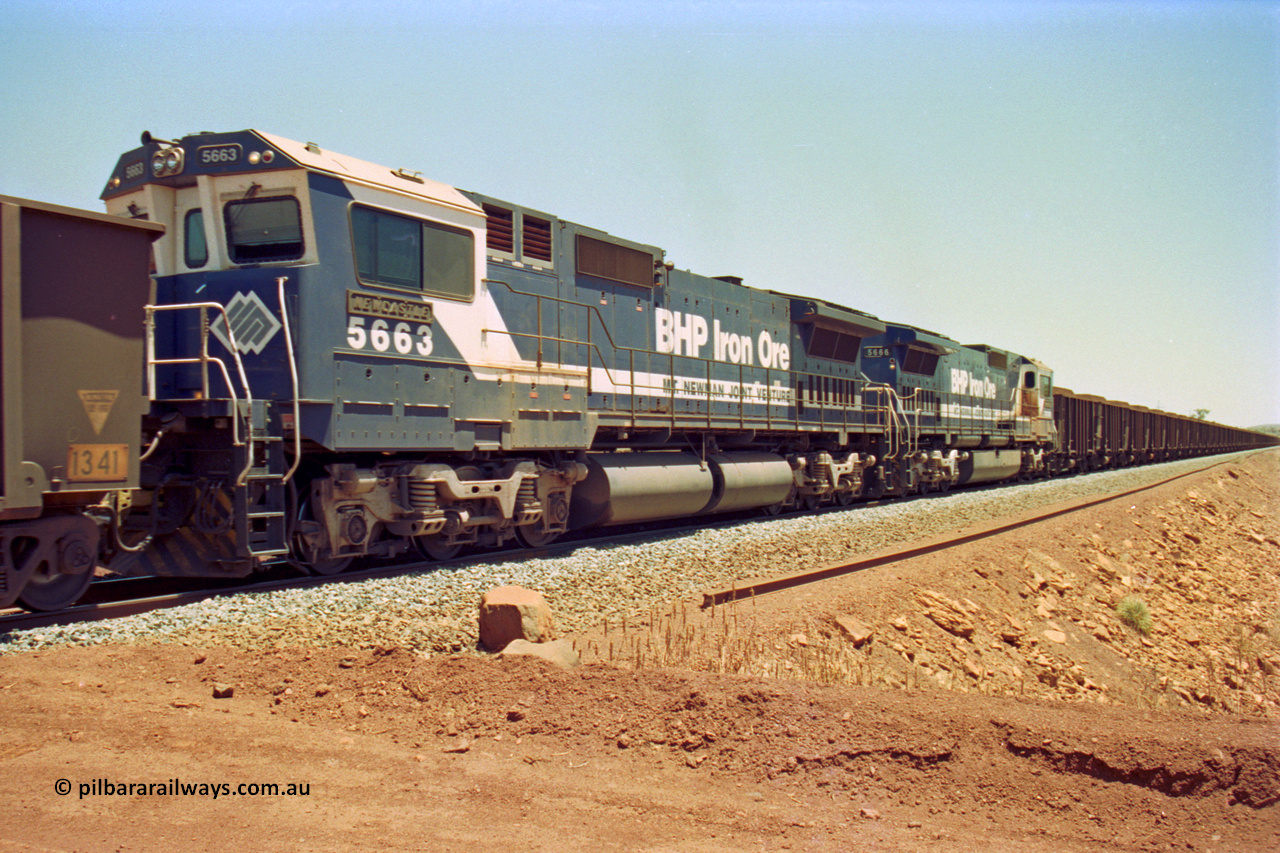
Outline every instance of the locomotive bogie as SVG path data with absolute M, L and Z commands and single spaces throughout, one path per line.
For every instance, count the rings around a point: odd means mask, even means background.
M 832 501 L 846 506 L 863 493 L 865 479 L 864 472 L 875 465 L 876 459 L 874 455 L 855 452 L 837 453 L 819 451 L 810 455 L 792 457 L 795 482 L 795 493 L 803 501 L 814 505 Z
M 931 489 L 946 491 L 961 481 L 961 463 L 969 459 L 969 453 L 953 449 L 948 450 L 934 449 L 930 451 L 920 451 L 911 456 L 912 481 L 921 485 L 924 490 Z
M 587 474 L 585 466 L 571 461 L 555 465 L 529 459 L 505 461 L 496 465 L 468 465 L 456 468 L 444 463 L 383 463 L 374 468 L 360 468 L 350 463 L 330 464 L 325 475 L 311 480 L 310 519 L 298 528 L 312 561 L 371 555 L 390 557 L 402 552 L 417 541 L 435 540 L 446 546 L 480 543 L 499 546 L 523 529 L 527 538 L 548 541 L 566 531 L 570 489 Z

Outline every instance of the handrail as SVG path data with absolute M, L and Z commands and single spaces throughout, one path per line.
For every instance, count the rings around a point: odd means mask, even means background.
M 237 414 L 240 412 L 240 401 L 235 392 L 226 363 L 220 358 L 208 354 L 208 341 L 210 329 L 208 313 L 211 309 L 219 312 L 244 393 L 244 418 L 248 426 L 243 442 L 240 436 L 239 418 L 233 418 L 233 445 L 247 447 L 248 466 L 238 475 L 236 486 L 243 486 L 253 461 L 252 413 L 253 409 L 252 395 L 236 341 L 224 305 L 216 302 L 197 302 L 145 306 L 145 320 L 147 367 L 148 400 L 156 401 L 156 365 L 201 364 L 201 392 L 204 399 L 210 399 L 209 363 L 217 364 Z M 176 310 L 200 309 L 200 357 L 157 359 L 155 351 L 155 313 Z
M 705 374 L 705 391 L 695 394 L 685 391 L 692 399 L 705 401 L 707 407 L 706 418 L 710 425 L 716 395 L 710 365 L 729 365 L 738 367 L 737 392 L 729 395 L 741 407 L 755 405 L 764 406 L 763 419 L 769 429 L 775 426 L 774 405 L 780 405 L 769 396 L 770 382 L 775 374 L 799 380 L 844 378 L 825 374 L 751 366 L 765 372 L 763 399 L 748 398 L 745 392 L 748 385 L 743 374 L 746 365 L 735 365 L 698 356 L 684 356 L 643 348 L 618 345 L 597 305 L 517 289 L 509 282 L 498 279 L 485 279 L 486 284 L 503 286 L 513 295 L 535 299 L 537 331 L 533 333 L 485 327 L 484 331 L 537 341 L 537 370 L 542 371 L 545 356 L 544 343 L 586 347 L 588 352 L 586 371 L 589 392 L 594 356 L 612 386 L 628 389 L 632 400 L 631 414 L 633 422 L 639 414 L 635 401 L 638 389 L 656 397 L 667 396 L 671 401 L 671 421 L 675 419 L 674 402 L 677 388 L 636 384 L 635 353 L 667 359 L 674 378 L 674 360 L 679 358 L 702 363 L 691 372 Z M 852 402 L 839 404 L 814 400 L 811 405 L 818 410 L 818 426 L 845 428 L 868 425 L 867 415 L 884 412 L 886 430 L 892 433 L 891 447 L 915 446 L 919 439 L 921 410 L 910 410 L 908 405 L 922 389 L 914 388 L 905 398 L 888 384 L 872 383 L 863 376 L 847 378 L 853 385 Z M 986 398 L 953 394 L 954 405 L 961 406 L 968 400 L 972 415 L 943 414 L 941 394 L 934 418 L 960 430 L 977 427 L 995 432 L 1003 411 L 987 404 Z M 587 311 L 587 340 L 565 338 L 542 334 L 543 300 Z M 598 343 L 591 340 L 597 320 L 609 347 L 616 352 L 627 353 L 630 364 L 629 381 L 620 382 L 615 369 L 608 364 Z M 790 403 L 796 414 L 785 422 L 799 426 L 809 422 L 801 420 L 800 409 L 805 403 L 796 384 Z M 887 391 L 884 406 L 869 406 L 857 401 L 875 389 Z M 840 423 L 828 423 L 826 409 L 837 408 L 842 416 Z M 747 418 L 740 407 L 738 423 L 746 428 Z M 850 421 L 850 412 L 863 413 L 862 421 Z
M 664 356 L 673 363 L 676 357 L 702 363 L 703 372 L 710 376 L 711 365 L 729 365 L 733 364 L 697 356 L 679 356 L 673 353 L 661 353 L 651 349 L 625 346 L 616 343 L 597 306 L 564 298 L 518 290 L 505 280 L 485 279 L 486 284 L 504 286 L 512 295 L 528 297 L 536 300 L 537 333 L 486 328 L 481 331 L 535 340 L 537 344 L 537 366 L 541 371 L 544 357 L 543 342 L 586 347 L 598 357 L 601 368 L 613 386 L 629 388 L 635 418 L 634 399 L 638 387 L 657 396 L 667 395 L 668 390 L 660 386 L 647 385 L 636 386 L 633 354 Z M 588 312 L 587 340 L 574 340 L 542 334 L 542 300 L 584 309 Z M 738 405 L 760 405 L 765 407 L 764 418 L 771 428 L 774 422 L 773 407 L 780 404 L 769 397 L 770 381 L 775 374 L 833 378 L 826 374 L 801 374 L 797 371 L 765 367 L 755 368 L 766 371 L 763 387 L 767 390 L 763 400 L 749 400 L 745 393 L 748 383 L 743 381 L 742 370 L 747 365 L 736 365 L 739 369 L 738 392 L 728 396 L 735 397 Z M 632 366 L 628 382 L 619 382 L 614 369 L 608 365 L 598 344 L 591 340 L 592 317 L 597 319 L 609 346 L 615 351 L 629 353 Z M 707 417 L 711 418 L 711 407 L 714 402 L 713 383 L 708 378 L 705 393 L 695 395 L 693 399 L 704 399 L 707 405 Z M 866 424 L 851 424 L 846 414 L 851 411 L 867 411 L 859 402 L 838 406 L 846 415 L 843 426 Z M 800 401 L 797 393 L 790 403 L 796 410 L 796 416 L 788 421 L 797 425 L 801 423 L 798 410 Z M 867 387 L 855 378 L 849 378 L 854 387 L 854 400 Z M 589 355 L 587 368 L 588 384 L 592 368 Z M 668 394 L 674 403 L 675 389 L 673 385 Z M 745 424 L 745 416 L 739 411 L 739 421 Z
M 295 454 L 293 463 L 282 479 L 281 484 L 288 483 L 300 465 L 302 459 L 299 390 L 299 380 L 291 330 L 285 300 L 285 288 L 286 276 L 279 276 L 277 281 L 280 310 L 293 391 L 292 407 Z

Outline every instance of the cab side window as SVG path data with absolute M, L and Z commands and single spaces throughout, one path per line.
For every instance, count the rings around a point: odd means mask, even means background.
M 401 287 L 421 288 L 422 266 L 421 227 L 413 220 L 356 206 L 351 214 L 359 279 L 367 283 L 384 284 Z
M 197 269 L 203 267 L 208 261 L 209 256 L 203 217 L 201 209 L 197 208 L 188 211 L 184 218 L 184 263 L 188 269 Z
M 351 208 L 351 223 L 357 274 L 361 282 L 417 290 L 457 299 L 470 300 L 474 294 L 474 239 L 471 232 L 372 208 L 356 205 Z

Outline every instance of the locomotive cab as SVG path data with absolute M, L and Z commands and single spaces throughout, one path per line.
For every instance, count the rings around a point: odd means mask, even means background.
M 507 413 L 520 386 L 537 399 L 541 367 L 508 330 L 487 283 L 485 210 L 457 190 L 403 169 L 393 170 L 257 131 L 227 134 L 199 134 L 168 142 L 144 134 L 142 147 L 122 156 L 103 194 L 110 213 L 161 222 L 171 231 L 155 252 L 156 303 L 148 313 L 148 391 L 154 403 L 145 428 L 160 446 L 143 477 L 151 491 L 146 524 L 164 534 L 145 555 L 126 557 L 112 568 L 124 574 L 207 572 L 245 575 L 262 559 L 288 555 L 316 572 L 336 571 L 357 555 L 391 556 L 414 544 L 439 557 L 485 538 L 495 545 L 525 529 L 530 541 L 565 530 L 569 487 L 581 473 L 570 462 L 501 455 L 526 440 Z M 585 446 L 586 418 L 578 418 L 541 442 L 556 448 Z M 564 380 L 563 408 L 578 407 L 584 395 Z
M 1044 365 L 1031 359 L 1025 359 L 1020 369 L 1021 375 L 1017 387 L 1017 400 L 1015 408 L 1018 413 L 1020 428 L 1022 424 L 1022 419 L 1026 419 L 1026 434 L 1032 441 L 1045 442 L 1051 441 L 1056 431 L 1054 424 L 1052 371 Z

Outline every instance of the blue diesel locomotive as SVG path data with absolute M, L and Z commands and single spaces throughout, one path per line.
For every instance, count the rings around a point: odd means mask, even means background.
M 125 540 L 146 538 L 147 547 L 119 554 L 110 567 L 121 574 L 244 576 L 266 558 L 287 557 L 317 573 L 337 573 L 359 555 L 393 556 L 411 548 L 442 559 L 465 545 L 540 544 L 582 527 L 759 508 L 772 512 L 1042 473 L 1056 436 L 1051 371 L 1029 358 L 990 347 L 972 347 L 838 305 L 675 269 L 661 250 L 504 201 L 256 130 L 161 140 L 144 133 L 142 146 L 121 156 L 102 196 L 110 213 L 165 225 L 154 251 L 156 297 L 147 315 L 147 392 L 154 403 L 145 421 L 141 490 L 124 518 Z

